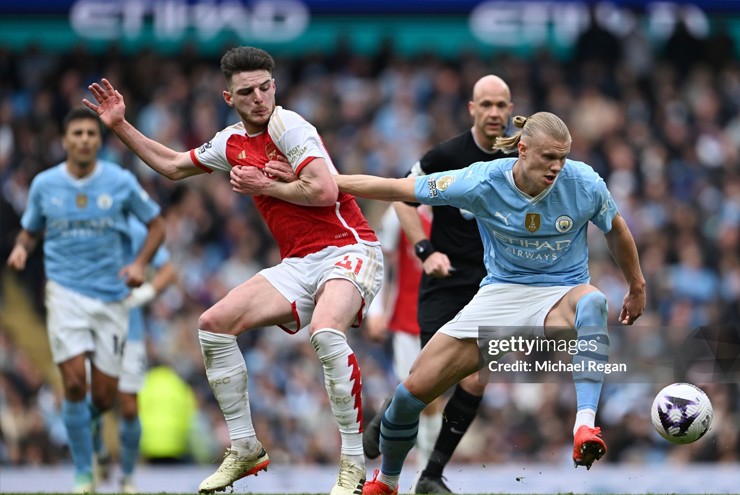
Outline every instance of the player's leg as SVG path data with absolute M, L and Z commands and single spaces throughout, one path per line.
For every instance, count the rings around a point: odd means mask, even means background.
M 346 332 L 354 321 L 363 304 L 363 298 L 353 283 L 344 279 L 331 279 L 324 284 L 315 308 L 309 329 L 311 342 L 323 368 L 325 384 L 333 414 L 337 422 L 341 436 L 341 450 L 340 473 L 337 482 L 331 491 L 331 495 L 361 493 L 365 478 L 365 466 L 362 445 L 363 417 L 361 394 L 361 371 L 355 355 L 347 341 Z
M 52 356 L 59 367 L 64 388 L 63 419 L 68 434 L 70 450 L 75 468 L 75 491 L 85 492 L 94 490 L 92 463 L 93 451 L 92 426 L 93 411 L 102 412 L 113 404 L 120 367 L 121 352 L 128 323 L 128 314 L 122 303 L 108 303 L 81 295 L 49 280 L 46 287 L 47 325 Z M 87 356 L 91 352 L 90 381 L 91 398 L 87 397 L 88 383 Z
M 247 368 L 242 354 L 237 344 L 237 336 L 243 332 L 258 327 L 286 323 L 293 318 L 291 303 L 263 276 L 258 274 L 231 291 L 200 317 L 198 334 L 205 365 L 207 378 L 226 420 L 232 444 L 227 451 L 219 469 L 200 484 L 199 489 L 200 493 L 210 493 L 223 490 L 237 480 L 265 469 L 270 461 L 256 435 L 252 422 L 249 401 Z
M 129 340 L 126 345 L 123 358 L 123 369 L 118 385 L 119 409 L 120 413 L 119 428 L 119 454 L 122 477 L 120 481 L 120 493 L 137 493 L 133 478 L 134 472 L 139 455 L 139 450 L 142 430 L 138 412 L 138 393 L 143 386 L 147 365 L 146 349 L 144 341 L 138 338 L 132 338 L 132 333 L 129 333 Z M 132 318 L 139 316 L 132 314 Z
M 447 402 L 441 397 L 428 406 L 420 418 L 419 438 L 429 429 L 425 424 L 431 423 L 436 425 L 436 434 L 432 440 L 433 446 L 425 466 L 415 486 L 415 493 L 452 493 L 443 478 L 443 472 L 464 434 L 476 415 L 481 401 L 485 386 L 479 382 L 477 373 L 465 379 L 454 388 L 453 394 Z M 420 321 L 422 345 L 425 345 L 441 326 L 453 319 L 478 292 L 478 284 L 457 287 L 455 291 L 441 290 L 425 294 L 420 300 Z
M 62 407 L 62 417 L 68 437 L 68 444 L 74 467 L 75 473 L 74 489 L 75 493 L 89 493 L 94 491 L 92 458 L 93 452 L 91 424 L 92 418 L 86 395 L 87 389 L 86 356 L 82 354 L 69 359 L 58 365 L 64 390 L 64 401 Z
M 122 477 L 120 481 L 120 493 L 137 493 L 133 478 L 134 471 L 139 455 L 139 448 L 141 437 L 141 425 L 138 414 L 137 399 L 137 394 L 121 392 L 119 395 L 120 403 L 119 437 L 120 443 L 119 455 L 120 459 Z
M 570 290 L 564 297 L 553 306 L 545 321 L 546 335 L 550 338 L 576 338 L 579 343 L 578 352 L 573 355 L 573 364 L 578 365 L 573 375 L 576 390 L 577 412 L 574 428 L 574 447 L 573 458 L 575 466 L 584 465 L 589 469 L 594 461 L 600 459 L 606 451 L 606 446 L 600 434 L 600 429 L 595 426 L 595 418 L 604 378 L 604 372 L 596 365 L 608 363 L 609 341 L 607 322 L 608 311 L 606 296 L 591 285 L 579 285 Z M 574 327 L 575 335 L 571 332 Z
M 363 422 L 361 372 L 356 356 L 347 341 L 346 334 L 351 325 L 359 326 L 365 311 L 379 290 L 383 275 L 382 252 L 378 246 L 355 245 L 337 249 L 331 248 L 324 251 L 324 260 L 307 263 L 309 279 L 317 281 L 316 303 L 309 326 L 310 340 L 323 368 L 326 391 L 342 438 L 339 475 L 330 495 L 343 495 L 360 494 L 365 481 L 365 462 L 362 443 Z
M 397 489 L 398 481 L 405 458 L 415 443 L 421 411 L 432 401 L 461 379 L 477 370 L 479 365 L 477 342 L 473 339 L 460 339 L 437 333 L 424 348 L 415 362 L 409 376 L 397 388 L 391 403 L 382 420 L 380 446 L 382 457 L 380 474 L 373 480 L 367 483 L 365 493 L 392 493 Z

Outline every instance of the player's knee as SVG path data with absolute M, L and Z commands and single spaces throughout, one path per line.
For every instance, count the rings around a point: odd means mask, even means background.
M 87 390 L 86 383 L 81 380 L 67 379 L 64 384 L 65 396 L 68 400 L 75 401 L 80 401 L 85 399 L 86 394 Z
M 606 326 L 608 314 L 608 304 L 606 296 L 600 291 L 594 290 L 585 294 L 577 301 L 575 314 L 576 329 L 588 327 L 594 330 L 600 330 L 606 333 Z
M 210 308 L 200 315 L 198 322 L 198 328 L 202 330 L 214 333 L 225 333 L 221 318 L 219 318 L 218 313 L 214 308 Z

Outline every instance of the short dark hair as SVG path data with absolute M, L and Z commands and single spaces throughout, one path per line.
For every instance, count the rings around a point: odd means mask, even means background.
M 275 65 L 274 60 L 270 54 L 263 50 L 255 47 L 245 46 L 240 46 L 228 50 L 221 59 L 221 71 L 229 84 L 232 77 L 235 73 L 260 70 L 266 70 L 272 75 Z
M 101 126 L 100 120 L 97 114 L 85 107 L 77 107 L 70 110 L 66 115 L 63 120 L 62 125 L 62 133 L 66 134 L 69 124 L 74 121 L 88 119 L 93 120 L 97 122 L 99 126 Z M 102 127 L 100 127 L 101 131 L 102 131 Z

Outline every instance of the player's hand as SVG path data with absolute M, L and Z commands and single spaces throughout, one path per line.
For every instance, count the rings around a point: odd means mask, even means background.
M 231 169 L 230 176 L 230 181 L 233 191 L 241 194 L 254 195 L 264 194 L 274 181 L 265 175 L 265 171 L 253 166 L 236 166 Z
M 286 158 L 279 154 L 275 159 L 272 159 L 265 164 L 265 172 L 280 181 L 285 182 L 292 182 L 298 179 L 298 177 L 295 173 L 292 167 Z
M 145 282 L 146 267 L 135 262 L 131 264 L 123 267 L 119 273 L 119 277 L 125 278 L 127 287 L 139 287 Z
M 7 266 L 14 269 L 19 271 L 25 268 L 28 255 L 27 250 L 23 246 L 19 245 L 15 245 L 9 256 L 7 260 Z
M 110 128 L 124 121 L 125 111 L 125 105 L 123 97 L 112 85 L 107 79 L 103 78 L 100 84 L 94 83 L 88 86 L 88 88 L 98 104 L 96 105 L 87 99 L 83 99 L 83 103 L 97 114 L 105 126 Z
M 643 314 L 646 304 L 646 291 L 644 286 L 640 287 L 631 287 L 625 296 L 619 317 L 620 322 L 625 325 L 631 325 Z
M 149 303 L 155 298 L 157 294 L 156 290 L 152 284 L 148 282 L 145 282 L 138 287 L 134 288 L 124 301 L 125 305 L 129 309 L 137 308 Z
M 450 276 L 452 271 L 454 271 L 447 255 L 439 251 L 434 251 L 423 263 L 423 268 L 426 274 L 435 278 L 444 278 Z

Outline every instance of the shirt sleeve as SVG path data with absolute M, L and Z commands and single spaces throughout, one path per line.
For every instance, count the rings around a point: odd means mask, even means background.
M 268 127 L 268 132 L 281 153 L 286 157 L 296 174 L 315 158 L 322 158 L 331 163 L 322 141 L 315 127 L 310 124 L 296 113 L 277 108 L 270 120 Z
M 474 168 L 469 166 L 458 170 L 439 172 L 416 178 L 415 185 L 415 196 L 420 203 L 435 206 L 447 205 L 465 209 L 475 213 L 475 202 L 482 191 L 475 191 L 481 185 L 483 177 L 481 173 L 481 167 Z
M 595 184 L 593 191 L 593 199 L 595 207 L 595 213 L 590 219 L 602 232 L 607 233 L 612 229 L 612 221 L 618 212 L 618 209 L 603 179 L 599 177 Z
M 45 227 L 45 217 L 43 216 L 41 200 L 41 186 L 38 180 L 34 180 L 31 184 L 26 208 L 21 219 L 21 224 L 22 228 L 29 232 L 37 233 L 43 231 Z
M 160 206 L 153 200 L 130 172 L 124 171 L 126 181 L 129 189 L 128 200 L 128 207 L 131 213 L 143 223 L 147 224 L 160 213 Z
M 191 159 L 195 165 L 209 173 L 215 170 L 220 170 L 230 172 L 232 167 L 228 162 L 226 155 L 226 143 L 228 137 L 224 131 L 220 131 L 211 140 L 197 148 L 191 150 L 190 155 Z

